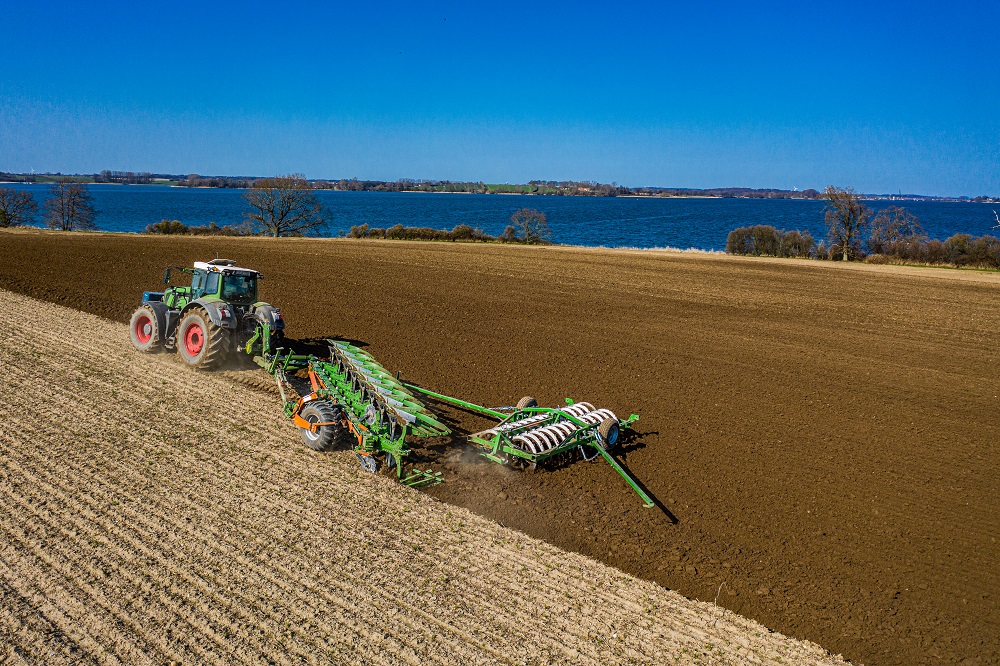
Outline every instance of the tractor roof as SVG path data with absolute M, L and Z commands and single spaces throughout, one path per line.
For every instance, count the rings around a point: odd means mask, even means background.
M 194 262 L 194 268 L 204 270 L 211 272 L 219 272 L 240 271 L 244 272 L 257 273 L 256 270 L 238 267 L 235 265 L 235 261 L 227 259 L 215 259 L 207 262 Z

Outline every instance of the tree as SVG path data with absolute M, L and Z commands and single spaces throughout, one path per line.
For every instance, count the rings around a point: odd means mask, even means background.
M 751 227 L 743 227 L 732 230 L 727 238 L 726 252 L 731 254 L 759 256 L 780 256 L 782 233 L 772 226 L 768 225 L 756 225 Z
M 0 228 L 15 227 L 31 223 L 38 211 L 38 206 L 30 191 L 0 187 Z
M 503 242 L 515 242 L 518 240 L 517 235 L 517 231 L 513 225 L 507 225 L 502 233 L 498 238 Z
M 908 246 L 915 243 L 925 242 L 929 239 L 924 234 L 918 218 L 911 213 L 906 208 L 895 206 L 890 206 L 878 212 L 872 220 L 868 243 L 868 250 L 875 254 L 898 254 Z
M 783 232 L 781 238 L 781 252 L 780 256 L 795 258 L 808 258 L 813 256 L 818 246 L 810 233 L 793 230 Z
M 85 184 L 72 182 L 68 179 L 61 179 L 50 187 L 50 198 L 43 203 L 46 213 L 46 225 L 50 228 L 67 231 L 80 230 L 93 230 L 97 228 L 94 222 L 96 211 L 93 206 L 93 200 Z
M 945 241 L 945 247 L 947 254 L 947 261 L 957 266 L 964 266 L 969 264 L 972 247 L 973 239 L 971 235 L 963 233 L 959 233 L 952 236 Z
M 254 181 L 243 196 L 252 211 L 244 214 L 248 221 L 274 237 L 287 236 L 298 236 L 308 232 L 315 233 L 327 227 L 327 217 L 310 184 L 300 173 Z
M 515 230 L 516 238 L 527 244 L 536 244 L 550 239 L 552 235 L 547 224 L 546 214 L 534 209 L 522 208 L 511 215 L 510 220 Z
M 831 185 L 827 187 L 822 196 L 828 203 L 826 208 L 825 219 L 829 232 L 829 239 L 842 253 L 842 260 L 849 261 L 849 254 L 858 255 L 860 250 L 859 239 L 860 234 L 867 224 L 871 214 L 871 210 L 861 202 L 859 195 L 851 188 L 838 188 Z

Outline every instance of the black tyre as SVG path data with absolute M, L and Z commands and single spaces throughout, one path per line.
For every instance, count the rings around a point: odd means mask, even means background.
M 537 407 L 538 404 L 535 398 L 530 396 L 525 396 L 520 399 L 516 405 L 517 409 L 521 409 L 533 407 Z
M 600 442 L 605 450 L 613 448 L 618 442 L 620 431 L 620 426 L 618 420 L 612 417 L 608 417 L 598 425 L 598 433 L 600 437 Z
M 161 350 L 164 345 L 155 314 L 150 306 L 141 306 L 132 314 L 130 325 L 130 339 L 137 350 L 144 352 L 155 352 Z
M 216 369 L 224 363 L 230 348 L 231 338 L 229 330 L 213 324 L 205 310 L 198 308 L 190 311 L 182 318 L 177 330 L 176 345 L 179 354 L 184 361 L 193 367 L 204 370 Z
M 340 408 L 328 402 L 320 401 L 314 401 L 307 404 L 300 412 L 300 417 L 310 423 L 332 423 L 332 425 L 326 425 L 318 427 L 316 433 L 306 429 L 300 429 L 300 435 L 306 446 L 313 450 L 324 451 L 334 448 L 343 435 L 344 427 L 340 424 L 343 416 Z

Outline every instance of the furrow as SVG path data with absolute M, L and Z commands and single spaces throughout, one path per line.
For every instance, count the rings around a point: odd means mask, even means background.
M 57 625 L 52 622 L 42 607 L 46 602 L 39 603 L 21 591 L 28 592 L 24 582 L 15 580 L 14 571 L 0 555 L 0 646 L 4 646 L 7 662 L 30 666 L 45 662 L 51 657 L 73 658 L 80 664 L 97 664 L 72 637 L 60 631 Z M 0 661 L 5 656 L 0 653 Z
M 68 575 L 50 554 L 52 548 L 41 546 L 29 538 L 22 538 L 19 526 L 9 521 L 0 513 L 6 537 L 5 542 L 0 545 L 0 559 L 5 560 L 13 573 L 12 579 L 15 586 L 23 585 L 26 580 L 34 581 L 38 595 L 43 599 L 40 604 L 47 615 L 55 620 L 62 631 L 69 632 L 73 639 L 93 654 L 100 655 L 102 663 L 145 663 L 144 653 L 125 636 L 133 636 L 137 630 L 121 613 L 108 608 L 102 595 L 83 584 L 77 583 L 72 575 Z M 15 587 L 21 595 L 30 596 L 30 589 L 22 587 Z M 122 625 L 130 630 L 124 635 L 117 630 Z M 126 653 L 123 657 L 118 654 L 122 651 Z

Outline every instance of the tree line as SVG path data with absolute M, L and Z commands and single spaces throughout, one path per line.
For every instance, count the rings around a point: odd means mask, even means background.
M 608 185 L 594 181 L 550 180 L 532 180 L 525 184 L 491 184 L 480 181 L 462 181 L 411 179 L 406 178 L 390 181 L 349 179 L 315 179 L 309 181 L 314 189 L 346 191 L 475 193 L 482 194 L 524 194 L 562 196 L 702 197 L 769 199 L 820 199 L 824 194 L 812 188 L 801 190 L 796 189 L 731 187 L 707 188 L 626 187 L 613 182 Z M 61 174 L 25 174 L 0 172 L 0 182 L 45 183 L 67 178 L 76 182 L 144 184 L 159 181 L 168 181 L 179 187 L 248 188 L 261 177 L 254 176 L 205 176 L 193 173 L 187 175 L 123 171 L 103 170 L 99 173 L 69 176 Z M 880 195 L 873 198 L 992 202 L 1000 202 L 1000 197 L 985 195 L 953 198 L 909 194 L 905 195 Z
M 220 226 L 213 223 L 207 226 L 188 226 L 176 220 L 162 220 L 147 227 L 145 232 L 161 234 L 226 235 L 269 235 L 275 237 L 289 236 L 320 235 L 329 230 L 330 215 L 316 197 L 314 185 L 300 174 L 253 180 L 242 194 L 248 207 L 242 224 Z M 347 234 L 353 238 L 365 238 L 493 242 L 548 243 L 552 236 L 544 213 L 534 209 L 522 208 L 511 215 L 509 224 L 500 236 L 492 237 L 467 225 L 459 225 L 450 231 L 399 225 L 388 228 L 373 228 L 367 224 L 353 226 Z
M 734 229 L 727 237 L 726 253 L 744 255 L 868 261 L 872 263 L 906 262 L 990 268 L 1000 269 L 1000 239 L 990 235 L 978 237 L 960 233 L 945 240 L 932 239 L 924 232 L 919 219 L 904 207 L 891 206 L 874 213 L 853 189 L 829 186 L 820 197 L 827 201 L 824 217 L 828 231 L 827 238 L 818 241 L 807 232 L 779 230 L 771 225 L 756 225 Z
M 148 226 L 146 231 L 152 233 L 194 233 L 240 235 L 259 234 L 278 236 L 301 235 L 308 233 L 321 233 L 326 227 L 330 218 L 317 199 L 309 182 L 300 174 L 255 180 L 243 195 L 249 207 L 243 225 L 219 227 L 213 223 L 206 227 L 188 227 L 178 221 L 165 220 Z M 42 205 L 43 221 L 47 227 L 67 231 L 97 229 L 94 222 L 97 212 L 86 184 L 72 181 L 68 178 L 59 180 L 49 188 L 49 197 Z M 0 227 L 7 228 L 35 224 L 40 208 L 31 191 L 4 187 L 0 189 Z
M 807 232 L 785 231 L 766 224 L 736 228 L 728 235 L 726 249 L 729 254 L 871 261 L 906 261 L 1000 268 L 1000 240 L 990 234 L 977 238 L 959 233 L 944 241 L 929 238 L 923 231 L 918 218 L 904 208 L 893 205 L 874 214 L 853 189 L 830 186 L 820 196 L 827 201 L 824 217 L 828 231 L 826 242 L 816 240 Z M 324 234 L 331 218 L 316 196 L 314 186 L 300 174 L 253 180 L 242 195 L 249 208 L 241 225 L 190 227 L 174 219 L 148 225 L 147 233 L 294 236 Z M 500 236 L 494 237 L 462 224 L 449 231 L 397 226 L 386 229 L 360 225 L 351 228 L 349 235 L 355 238 L 394 238 L 544 243 L 552 240 L 545 213 L 525 207 L 511 215 L 509 224 Z M 67 231 L 96 229 L 94 203 L 85 184 L 62 178 L 51 186 L 48 199 L 43 203 L 44 221 L 47 227 Z M 0 187 L 0 228 L 33 224 L 40 210 L 31 191 Z
M 816 190 L 791 191 L 771 188 L 716 188 L 700 190 L 696 189 L 641 187 L 632 188 L 621 186 L 614 182 L 607 184 L 591 181 L 574 181 L 532 180 L 525 184 L 492 184 L 481 181 L 462 181 L 399 179 L 392 181 L 350 179 L 333 180 L 320 179 L 309 181 L 314 189 L 359 192 L 416 192 L 494 194 L 522 194 L 552 196 L 579 196 L 612 197 L 624 196 L 679 197 L 702 196 L 726 198 L 786 198 L 817 199 L 821 194 Z M 250 188 L 257 179 L 251 177 L 207 176 L 190 174 L 177 180 L 178 187 Z
M 86 184 L 77 183 L 67 179 L 62 179 L 53 184 L 49 189 L 49 198 L 45 200 L 41 209 L 45 225 L 49 228 L 67 231 L 97 229 L 94 220 L 97 212 L 93 205 L 93 199 L 87 190 Z M 0 228 L 6 228 L 30 225 L 36 222 L 40 209 L 31 191 L 8 188 L 0 188 Z
M 538 244 L 550 244 L 552 237 L 545 213 L 534 209 L 522 208 L 512 214 L 509 219 L 509 223 L 499 236 L 488 235 L 481 229 L 464 224 L 457 225 L 450 231 L 424 227 L 408 227 L 398 224 L 388 228 L 374 228 L 367 224 L 352 226 L 347 235 L 352 238 L 364 239 L 457 241 Z
M 196 174 L 190 174 L 182 177 L 176 180 L 176 185 L 182 187 L 201 187 L 224 188 L 235 188 L 244 189 L 251 186 L 254 181 L 252 177 L 229 177 L 215 176 L 207 177 Z
M 699 196 L 736 198 L 796 198 L 815 199 L 821 194 L 815 190 L 792 191 L 769 188 L 765 189 L 739 188 L 688 189 L 682 188 L 626 187 L 613 182 L 608 184 L 591 181 L 570 181 L 532 180 L 525 184 L 489 184 L 482 181 L 473 182 L 400 179 L 395 181 L 361 180 L 352 178 L 334 181 L 318 180 L 313 183 L 315 188 L 343 191 L 410 192 L 466 193 L 481 194 L 526 194 L 548 196 L 584 196 L 607 197 L 631 196 L 666 197 L 680 197 Z
M 93 176 L 94 183 L 111 183 L 134 184 L 150 184 L 153 180 L 153 174 L 149 172 L 117 171 L 108 170 L 102 170 L 100 173 Z

